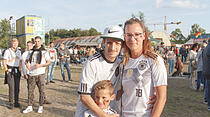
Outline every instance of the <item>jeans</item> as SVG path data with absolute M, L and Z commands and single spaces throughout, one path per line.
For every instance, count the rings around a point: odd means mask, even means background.
M 175 62 L 175 60 L 171 59 L 169 59 L 169 73 L 173 73 L 174 66 Z
M 49 66 L 48 67 L 47 80 L 47 82 L 51 81 L 53 78 L 53 72 L 56 64 L 54 63 L 56 62 L 51 62 Z
M 209 94 L 210 88 L 210 78 L 206 79 L 207 81 L 207 86 L 208 94 L 207 95 L 208 107 L 210 107 L 210 92 Z
M 71 80 L 71 73 L 69 65 L 70 64 L 66 61 L 67 62 L 63 63 L 61 61 L 60 65 L 62 77 L 65 82 L 65 78 L 64 67 L 67 69 L 68 79 L 69 80 Z
M 202 71 L 198 71 L 197 74 L 197 90 L 201 89 L 200 88 L 200 86 L 202 78 Z
M 208 79 L 204 78 L 204 101 L 206 101 L 207 103 L 208 99 L 208 93 L 207 80 Z

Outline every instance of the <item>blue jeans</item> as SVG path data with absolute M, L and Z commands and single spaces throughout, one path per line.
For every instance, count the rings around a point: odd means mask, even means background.
M 67 69 L 68 79 L 69 80 L 71 80 L 71 73 L 69 65 L 70 64 L 66 61 L 67 62 L 63 63 L 61 61 L 60 65 L 62 77 L 65 82 L 65 78 L 64 67 Z
M 202 71 L 198 71 L 197 74 L 197 90 L 201 89 L 200 88 L 200 86 L 202 78 Z
M 210 107 L 210 92 L 209 94 L 210 88 L 210 78 L 206 79 L 207 81 L 207 90 L 208 94 L 207 95 L 208 107 Z
M 208 93 L 207 80 L 208 79 L 204 78 L 204 101 L 208 101 Z
M 56 62 L 51 62 L 49 66 L 48 67 L 47 80 L 47 82 L 51 81 L 53 78 L 53 72 L 56 64 L 54 63 Z
M 175 62 L 175 60 L 169 59 L 169 73 L 173 73 L 174 66 Z

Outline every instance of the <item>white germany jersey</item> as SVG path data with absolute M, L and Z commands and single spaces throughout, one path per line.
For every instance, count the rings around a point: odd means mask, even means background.
M 85 110 L 84 117 L 97 117 L 92 111 L 88 110 L 86 112 Z M 109 107 L 108 109 L 104 109 L 103 111 L 108 114 L 117 114 L 117 112 L 111 108 Z
M 158 55 L 157 61 L 156 61 L 151 58 L 147 58 L 143 55 L 142 55 L 138 58 L 134 59 L 130 58 L 124 69 L 122 84 L 124 93 L 123 94 L 121 98 L 122 100 L 122 114 L 121 112 L 122 117 L 150 117 L 151 111 L 152 110 L 147 110 L 147 109 L 149 105 L 145 104 L 149 101 L 150 96 L 154 95 L 154 87 L 155 87 L 163 85 L 167 85 L 167 74 L 165 66 L 163 59 L 159 56 Z
M 111 63 L 107 62 L 103 55 L 104 54 L 98 53 L 88 58 L 83 67 L 81 76 L 80 80 L 80 84 L 78 89 L 78 93 L 81 94 L 85 94 L 90 95 L 93 97 L 92 89 L 94 85 L 98 82 L 102 80 L 111 80 L 111 81 L 113 84 L 115 89 L 114 93 L 116 94 L 117 92 L 117 88 L 118 84 L 117 84 L 119 79 L 120 73 L 119 67 L 121 60 L 117 58 L 115 62 L 113 63 Z M 89 109 L 80 101 L 80 97 L 77 105 L 75 117 L 80 117 L 84 116 L 84 112 Z M 110 103 L 111 108 L 116 109 L 116 107 L 115 100 Z

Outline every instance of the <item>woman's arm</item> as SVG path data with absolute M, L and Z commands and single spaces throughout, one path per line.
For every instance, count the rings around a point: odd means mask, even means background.
M 155 87 L 155 91 L 156 93 L 157 99 L 152 110 L 151 117 L 160 117 L 161 114 L 164 108 L 166 102 L 167 96 L 167 86 L 166 85 L 162 85 L 162 86 Z

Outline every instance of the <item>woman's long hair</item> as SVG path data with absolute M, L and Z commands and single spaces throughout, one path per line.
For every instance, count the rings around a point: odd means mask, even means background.
M 142 53 L 143 53 L 145 57 L 150 57 L 156 60 L 157 56 L 157 55 L 152 52 L 152 50 L 149 38 L 148 37 L 148 32 L 146 28 L 143 23 L 143 22 L 136 18 L 132 18 L 128 20 L 127 20 L 124 25 L 124 31 L 125 33 L 125 29 L 127 25 L 136 24 L 136 23 L 140 25 L 143 30 L 143 31 L 145 34 L 145 38 L 143 42 L 143 49 Z M 124 51 L 124 55 L 123 64 L 125 65 L 128 61 L 131 55 L 131 54 L 130 50 L 124 42 L 123 47 Z

